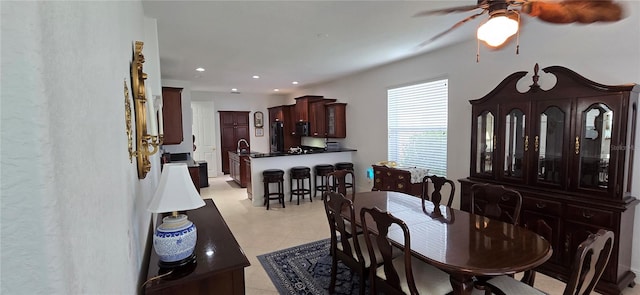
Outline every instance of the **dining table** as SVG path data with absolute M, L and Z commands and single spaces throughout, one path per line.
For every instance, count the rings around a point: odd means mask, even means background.
M 409 230 L 411 240 L 410 247 L 413 256 L 442 270 L 449 274 L 454 294 L 471 294 L 473 290 L 474 278 L 508 275 L 533 269 L 548 260 L 553 252 L 549 242 L 539 235 L 523 227 L 441 205 L 436 206 L 430 201 L 400 192 L 386 191 L 357 192 L 352 200 L 356 214 L 356 225 L 361 226 L 360 209 L 376 207 L 391 214 L 405 222 Z M 394 245 L 404 248 L 404 237 L 401 229 L 395 224 L 388 231 L 388 237 Z M 371 231 L 377 230 L 369 226 Z M 344 217 L 349 218 L 345 211 Z M 367 221 L 369 225 L 374 223 Z

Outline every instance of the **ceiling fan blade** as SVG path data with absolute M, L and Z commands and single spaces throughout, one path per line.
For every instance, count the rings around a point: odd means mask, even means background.
M 448 29 L 425 41 L 418 45 L 418 47 L 422 47 L 431 42 L 439 38 L 457 28 L 467 22 L 487 12 L 483 10 L 482 12 L 472 15 L 458 22 Z
M 613 22 L 623 19 L 623 9 L 619 4 L 609 0 L 592 1 L 586 0 L 565 0 L 560 2 L 554 2 L 534 1 L 526 2 L 522 7 L 522 12 L 546 22 L 558 24 L 574 23 Z
M 480 5 L 468 5 L 466 6 L 462 6 L 433 10 L 423 11 L 415 14 L 414 17 L 419 17 L 432 15 L 441 14 L 445 14 L 457 12 L 465 12 L 480 8 L 484 8 Z

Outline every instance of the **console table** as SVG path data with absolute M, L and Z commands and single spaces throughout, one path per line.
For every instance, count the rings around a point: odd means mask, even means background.
M 145 294 L 245 294 L 244 270 L 250 263 L 212 200 L 206 199 L 205 206 L 198 209 L 187 211 L 188 218 L 197 226 L 197 241 L 195 251 L 197 257 L 196 263 L 177 269 L 170 275 L 151 281 L 145 285 Z M 158 267 L 158 257 L 154 250 L 151 250 L 147 275 L 147 280 L 168 272 Z M 159 222 L 161 222 L 161 216 L 158 216 Z

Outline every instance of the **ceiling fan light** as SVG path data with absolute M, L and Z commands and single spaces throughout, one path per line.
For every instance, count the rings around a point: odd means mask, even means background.
M 504 15 L 497 16 L 493 16 L 486 22 L 479 27 L 477 31 L 477 38 L 482 41 L 486 42 L 490 46 L 495 47 L 499 46 L 504 43 L 507 39 L 517 33 L 518 29 L 518 21 L 515 20 Z

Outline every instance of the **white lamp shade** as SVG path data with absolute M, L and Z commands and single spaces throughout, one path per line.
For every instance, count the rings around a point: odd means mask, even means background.
M 182 211 L 194 209 L 204 206 L 205 204 L 195 187 L 192 181 L 185 163 L 168 163 L 163 165 L 163 170 L 158 187 L 148 208 L 149 212 L 160 213 L 178 211 Z
M 518 21 L 503 15 L 492 17 L 485 23 L 480 26 L 477 31 L 477 38 L 485 42 L 490 46 L 495 47 L 499 46 L 504 43 L 507 39 L 515 34 L 518 30 Z

